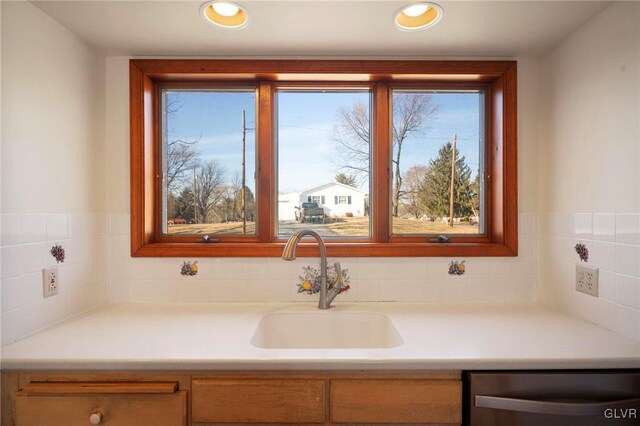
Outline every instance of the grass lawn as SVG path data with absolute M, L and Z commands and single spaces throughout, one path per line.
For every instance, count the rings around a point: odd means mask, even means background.
M 242 234 L 242 222 L 232 222 L 228 223 L 202 224 L 175 225 L 169 226 L 168 229 L 168 234 Z M 255 222 L 246 222 L 247 234 L 255 234 Z
M 324 236 L 369 236 L 369 217 L 354 217 L 352 218 L 341 218 L 337 221 L 319 224 L 309 223 L 300 224 L 296 221 L 279 221 L 280 235 L 289 235 L 299 229 L 310 228 L 315 230 Z M 479 232 L 478 225 L 460 224 L 454 224 L 453 229 L 443 222 L 431 222 L 398 218 L 393 218 L 393 234 L 474 234 Z M 184 225 L 175 225 L 168 228 L 168 234 L 242 234 L 242 222 L 232 222 L 230 223 Z M 247 234 L 255 234 L 255 222 L 247 222 Z
M 479 229 L 477 225 L 461 224 L 454 224 L 453 228 L 442 222 L 432 222 L 399 218 L 393 218 L 393 228 L 392 232 L 395 234 L 443 234 L 447 233 L 458 234 L 467 234 L 478 233 Z M 369 228 L 369 217 L 355 217 L 353 218 L 344 218 L 340 221 L 322 225 L 313 225 L 316 226 L 324 226 L 335 235 L 342 236 L 367 236 Z
M 451 234 L 475 234 L 479 233 L 479 226 L 465 223 L 456 224 L 452 227 L 440 221 L 434 222 L 397 218 L 393 218 L 392 225 L 392 232 L 395 234 Z

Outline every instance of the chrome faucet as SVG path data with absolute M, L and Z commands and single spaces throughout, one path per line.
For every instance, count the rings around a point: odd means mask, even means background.
M 310 229 L 303 229 L 296 232 L 290 237 L 285 246 L 282 255 L 282 259 L 286 261 L 292 261 L 296 259 L 296 248 L 301 239 L 306 236 L 311 236 L 315 238 L 320 249 L 321 263 L 320 267 L 321 271 L 320 296 L 318 307 L 320 309 L 329 309 L 332 301 L 339 294 L 342 287 L 342 273 L 340 263 L 336 262 L 334 266 L 337 276 L 335 284 L 329 289 L 327 277 L 327 256 L 326 247 L 322 238 L 317 232 Z

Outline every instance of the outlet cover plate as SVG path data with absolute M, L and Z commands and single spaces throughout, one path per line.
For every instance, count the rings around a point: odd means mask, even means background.
M 598 289 L 599 291 L 598 282 L 598 268 L 589 267 L 582 265 L 577 264 L 575 274 L 575 287 L 576 291 L 591 295 L 591 296 L 598 297 Z
M 58 294 L 59 278 L 58 272 L 58 268 L 54 266 L 55 267 L 51 267 L 43 269 L 43 294 L 44 298 L 46 298 Z

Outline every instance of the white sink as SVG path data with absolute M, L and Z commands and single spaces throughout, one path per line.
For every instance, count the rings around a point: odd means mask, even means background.
M 262 348 L 389 348 L 400 346 L 403 342 L 402 338 L 388 317 L 382 314 L 375 313 L 343 312 L 330 312 L 300 312 L 273 313 L 263 316 L 251 340 L 254 346 Z

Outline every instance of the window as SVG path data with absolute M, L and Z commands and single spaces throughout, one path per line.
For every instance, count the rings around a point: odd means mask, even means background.
M 285 239 L 301 227 L 302 222 L 306 228 L 314 229 L 324 237 L 344 237 L 369 238 L 371 234 L 370 217 L 365 211 L 365 196 L 370 193 L 370 114 L 371 92 L 369 86 L 353 85 L 348 88 L 325 88 L 319 89 L 281 86 L 276 89 L 276 114 L 277 138 L 276 143 L 278 198 L 293 200 L 293 205 L 278 205 L 277 235 Z M 346 209 L 342 206 L 347 204 L 348 197 L 341 195 L 347 187 L 360 195 L 356 209 Z M 317 203 L 317 207 L 298 204 L 304 200 Z M 327 196 L 333 203 L 328 205 L 324 202 Z
M 256 235 L 256 159 L 255 122 L 256 88 L 227 88 L 204 87 L 195 89 L 182 89 L 162 88 L 162 154 L 163 168 L 162 231 L 164 235 L 207 235 L 214 237 L 225 235 Z
M 431 90 L 397 89 L 392 91 L 392 235 L 479 235 L 484 234 L 484 120 L 485 98 L 483 90 Z
M 514 256 L 517 251 L 516 63 L 507 61 L 320 61 L 131 60 L 130 65 L 131 99 L 131 244 L 133 256 L 279 256 L 288 237 L 294 230 L 309 226 L 324 235 L 330 256 Z M 312 243 L 302 245 L 300 255 L 317 255 Z

